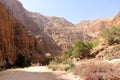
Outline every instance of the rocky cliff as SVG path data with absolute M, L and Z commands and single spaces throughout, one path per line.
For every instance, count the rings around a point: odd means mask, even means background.
M 114 19 L 113 18 L 112 25 L 115 26 L 116 26 L 120 25 L 120 11 Z
M 17 55 L 21 54 L 26 57 L 25 58 L 25 59 L 30 60 L 32 62 L 37 62 L 43 60 L 42 56 L 41 58 L 42 54 L 43 53 L 38 52 L 36 49 L 35 42 L 35 38 L 32 32 L 24 28 L 26 27 L 20 22 L 16 19 L 10 15 L 9 14 L 4 5 L 0 3 L 0 65 L 4 65 L 6 62 L 6 60 L 10 62 L 12 64 L 14 64 L 16 60 Z
M 50 17 L 44 16 L 38 13 L 27 13 L 29 14 L 28 16 L 34 19 L 34 20 L 44 32 L 45 33 L 54 40 L 57 44 L 59 46 L 63 48 L 64 48 L 75 41 L 76 40 L 89 40 L 93 37 L 97 35 L 97 33 L 98 33 L 103 29 L 109 26 L 110 24 L 111 26 L 111 23 L 113 19 L 114 18 L 101 18 L 94 20 L 84 20 L 79 23 L 80 24 L 75 25 L 63 18 L 57 17 L 52 17 L 54 16 Z
M 5 5 L 6 9 L 7 8 L 10 15 L 13 16 L 23 23 L 23 24 L 35 34 L 39 34 L 40 33 L 40 29 L 38 27 L 36 23 L 34 23 L 34 21 L 28 17 L 27 18 L 26 12 L 27 12 L 19 1 L 15 0 L 0 0 L 1 3 Z
M 110 26 L 113 19 L 114 18 L 98 18 L 100 19 L 93 20 L 89 21 L 91 20 L 86 20 L 82 21 L 78 24 L 76 26 L 81 29 L 82 29 L 84 33 L 88 33 L 90 35 L 94 35 L 99 32 L 103 29 Z
M 36 38 L 35 36 L 37 42 L 35 43 L 38 45 L 37 49 L 40 49 L 38 50 L 44 53 L 49 52 L 53 53 L 51 52 L 54 52 L 56 50 L 60 50 L 60 49 L 55 43 L 53 39 L 49 37 L 46 33 L 43 32 L 43 27 L 45 27 L 41 24 L 44 24 L 46 21 L 46 19 L 42 19 L 46 17 L 42 16 L 38 16 L 40 17 L 36 16 L 39 18 L 34 17 L 38 14 L 32 15 L 32 12 L 27 11 L 22 5 L 19 1 L 15 0 L 0 0 L 0 2 L 4 4 L 8 11 L 10 15 L 15 17 L 16 18 L 24 25 L 26 29 L 34 33 L 32 34 L 36 36 Z M 42 40 L 41 38 L 39 42 L 38 39 L 39 41 L 38 36 L 41 36 Z M 37 23 L 40 22 L 40 24 Z M 42 45 L 43 44 L 45 45 Z
M 75 25 L 63 18 L 57 17 L 50 17 L 44 16 L 38 13 L 29 12 L 28 15 L 30 17 L 34 19 L 34 21 L 38 24 L 41 29 L 42 27 L 43 32 L 45 33 L 56 42 L 54 43 L 56 44 L 60 47 L 64 49 L 69 47 L 69 45 L 71 45 L 74 41 L 79 39 L 82 40 L 89 40 L 91 37 L 87 35 L 88 34 L 82 32 L 82 30 L 76 27 L 75 26 Z
M 14 42 L 14 34 L 15 30 L 14 32 L 13 22 L 11 22 L 11 20 L 6 11 L 3 5 L 0 3 L 0 63 L 1 65 L 4 61 L 5 63 L 5 58 L 8 57 L 10 58 L 10 61 L 12 64 L 15 59 L 16 58 L 12 58 L 16 56 L 16 55 L 15 51 L 16 53 Z
M 80 22 L 79 24 L 75 25 L 63 18 L 55 17 L 51 17 L 45 16 L 39 13 L 30 12 L 25 9 L 24 8 L 20 2 L 16 0 L 0 0 L 7 8 L 10 14 L 15 17 L 19 20 L 25 25 L 27 29 L 34 33 L 35 36 L 36 34 L 36 41 L 38 48 L 37 46 L 37 50 L 39 50 L 43 52 L 44 53 L 53 51 L 60 50 L 59 46 L 60 47 L 65 47 L 69 44 L 73 43 L 74 41 L 79 39 L 80 40 L 89 40 L 94 36 L 100 31 L 111 24 L 112 18 L 102 18 L 95 20 L 87 21 L 85 20 Z

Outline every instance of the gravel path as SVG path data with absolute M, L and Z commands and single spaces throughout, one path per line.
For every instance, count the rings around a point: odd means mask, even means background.
M 54 72 L 50 70 L 45 66 L 34 66 L 36 67 L 32 67 L 21 69 L 12 69 L 5 71 L 0 72 L 0 80 L 79 80 L 79 78 L 75 78 L 77 77 L 71 73 L 67 73 L 62 71 L 54 71 Z

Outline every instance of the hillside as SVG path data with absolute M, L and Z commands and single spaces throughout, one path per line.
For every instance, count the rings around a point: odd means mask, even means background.
M 113 19 L 114 18 L 99 18 L 95 20 L 84 20 L 80 22 L 80 23 L 76 25 L 78 28 L 82 29 L 84 33 L 90 33 L 88 34 L 93 35 L 99 32 L 105 28 L 111 25 L 111 23 Z
M 76 40 L 90 40 L 96 33 L 100 31 L 104 28 L 110 25 L 110 23 L 112 20 L 112 18 L 103 18 L 91 21 L 82 21 L 78 24 L 77 25 L 73 24 L 65 19 L 63 18 L 56 17 L 52 16 L 52 17 L 45 16 L 39 13 L 31 12 L 26 10 L 19 1 L 15 0 L 9 0 L 11 1 L 5 0 L 0 0 L 7 8 L 10 14 L 15 17 L 23 23 L 26 27 L 28 29 L 34 33 L 34 35 L 39 36 L 41 36 L 41 39 L 43 43 L 40 43 L 40 45 L 45 44 L 43 47 L 45 48 L 40 48 L 40 50 L 43 49 L 42 51 L 45 52 L 54 52 L 54 50 L 61 50 L 59 49 L 67 47 L 65 48 L 71 47 L 68 45 L 72 43 Z M 60 48 L 58 48 L 59 46 Z M 64 36 L 65 35 L 67 36 Z
M 11 16 L 13 16 L 19 20 L 25 27 L 27 29 L 32 32 L 33 32 L 33 35 L 36 36 L 36 39 L 38 43 L 36 44 L 40 44 L 36 46 L 38 46 L 37 51 L 38 49 L 40 53 L 41 52 L 45 53 L 49 52 L 55 54 L 60 52 L 54 52 L 57 51 L 61 50 L 55 43 L 52 39 L 53 38 L 50 38 L 47 34 L 43 32 L 42 26 L 38 25 L 34 19 L 35 18 L 32 18 L 28 15 L 30 14 L 28 13 L 33 14 L 31 13 L 25 9 L 21 3 L 19 1 L 15 0 L 8 0 L 10 1 L 6 0 L 0 0 L 0 2 L 4 4 L 8 11 Z
M 120 11 L 117 15 L 117 17 L 116 15 L 112 22 L 112 25 L 118 25 L 116 26 L 120 25 Z
M 7 64 L 5 63 L 11 63 L 9 64 L 14 65 L 18 57 L 16 57 L 20 54 L 24 56 L 25 58 L 25 60 L 29 60 L 31 62 L 36 63 L 36 62 L 44 60 L 44 57 L 41 56 L 43 56 L 42 53 L 38 52 L 36 49 L 37 47 L 35 45 L 35 37 L 32 32 L 31 32 L 24 28 L 26 27 L 20 22 L 16 19 L 10 15 L 9 14 L 5 7 L 1 2 L 0 4 L 0 55 L 1 53 L 0 58 L 0 66 L 3 65 Z
M 21 44 L 26 44 L 26 45 L 30 43 L 31 46 L 36 46 L 31 48 L 37 50 L 37 52 L 45 54 L 45 53 L 49 52 L 55 54 L 55 53 L 59 53 L 61 52 L 61 48 L 64 49 L 71 47 L 71 44 L 76 40 L 83 40 L 87 41 L 91 39 L 98 33 L 102 30 L 107 27 L 113 23 L 114 24 L 119 24 L 119 13 L 114 19 L 112 18 L 101 18 L 94 20 L 84 20 L 80 22 L 81 23 L 75 25 L 63 18 L 56 17 L 52 16 L 52 17 L 45 16 L 39 13 L 31 12 L 26 10 L 19 1 L 15 0 L 0 0 L 1 3 L 4 4 L 5 7 L 7 12 L 6 13 L 10 16 L 11 16 L 15 17 L 14 20 L 15 21 L 19 21 L 15 23 L 13 24 L 15 25 L 19 24 L 17 23 L 19 22 L 21 25 L 19 30 L 19 28 L 15 27 L 15 29 L 18 31 L 12 31 L 18 33 L 19 31 L 20 30 L 22 32 L 18 34 L 20 35 L 20 37 L 18 36 L 14 38 L 18 41 L 18 42 L 14 43 L 17 44 L 21 45 Z M 20 40 L 19 39 L 22 36 L 27 36 L 27 34 L 32 35 L 28 37 L 30 38 L 24 38 Z M 19 40 L 20 41 L 23 41 L 23 43 L 21 42 L 19 44 Z M 28 42 L 30 41 L 28 40 L 34 40 L 32 41 Z M 16 45 L 14 46 L 18 46 L 18 47 L 20 46 Z M 15 19 L 16 18 L 19 20 L 17 20 Z M 27 46 L 26 46 L 27 48 L 29 47 Z M 21 27 L 22 26 L 24 27 Z

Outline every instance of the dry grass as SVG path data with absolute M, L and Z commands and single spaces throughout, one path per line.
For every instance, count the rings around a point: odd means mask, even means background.
M 120 80 L 120 63 L 118 63 L 114 64 L 103 61 L 94 61 L 96 60 L 92 61 L 82 62 L 79 66 L 78 64 L 75 68 L 75 73 L 85 80 Z
M 48 68 L 51 69 L 53 70 L 51 71 L 57 71 L 55 70 L 64 71 L 66 66 L 65 65 L 57 64 L 55 65 L 49 65 Z

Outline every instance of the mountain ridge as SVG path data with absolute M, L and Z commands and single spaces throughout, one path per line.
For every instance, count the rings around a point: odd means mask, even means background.
M 15 0 L 9 0 L 11 1 L 5 0 L 0 0 L 2 2 L 7 6 L 9 5 L 5 3 L 7 2 L 8 4 L 10 1 L 9 7 L 7 7 L 11 15 L 14 16 L 22 22 L 29 30 L 33 32 L 36 37 L 37 38 L 41 38 L 40 40 L 42 40 L 42 42 L 41 44 L 39 40 L 38 42 L 39 42 L 39 45 L 45 45 L 47 46 L 43 46 L 44 48 L 43 52 L 45 51 L 49 52 L 52 49 L 56 49 L 56 46 L 61 47 L 61 43 L 62 44 L 64 48 L 65 47 L 64 45 L 69 43 L 73 43 L 76 40 L 89 40 L 95 36 L 102 30 L 107 27 L 110 26 L 113 19 L 114 18 L 99 18 L 95 20 L 86 20 L 79 22 L 81 23 L 75 24 L 74 24 L 70 22 L 63 18 L 57 17 L 53 17 L 45 16 L 39 13 L 33 12 L 31 12 L 25 9 L 19 1 Z M 23 11 L 21 12 L 21 14 L 19 10 Z M 16 6 L 17 8 L 17 9 L 15 8 Z M 15 14 L 13 13 L 14 11 L 15 13 Z M 41 49 L 39 50 L 43 49 L 42 47 Z M 59 48 L 57 48 L 57 49 L 61 49 Z M 18 6 L 15 5 L 17 4 Z M 67 36 L 64 36 L 65 35 Z

